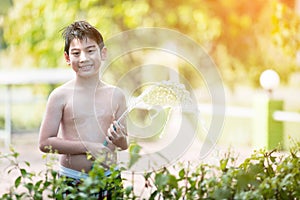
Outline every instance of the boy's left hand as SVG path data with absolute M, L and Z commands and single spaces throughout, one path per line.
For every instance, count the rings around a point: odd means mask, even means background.
M 116 121 L 113 121 L 108 129 L 107 134 L 106 140 L 110 143 L 114 144 L 115 146 L 119 147 L 123 150 L 127 149 L 128 147 L 125 127 Z

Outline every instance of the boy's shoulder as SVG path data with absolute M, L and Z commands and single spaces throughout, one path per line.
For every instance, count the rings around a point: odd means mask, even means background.
M 113 91 L 114 92 L 118 93 L 123 94 L 123 90 L 119 87 L 114 85 L 109 85 L 111 84 L 104 83 L 104 87 L 108 89 Z
M 69 81 L 57 87 L 51 92 L 51 96 L 61 96 L 59 97 L 67 95 L 71 92 L 73 91 L 74 85 L 72 81 Z
M 123 98 L 125 96 L 124 93 L 124 92 L 120 87 L 112 85 L 105 83 L 104 82 L 103 88 L 104 88 L 111 91 L 111 92 L 113 96 Z

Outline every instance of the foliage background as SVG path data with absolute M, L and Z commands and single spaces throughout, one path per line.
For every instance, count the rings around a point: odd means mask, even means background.
M 29 67 L 40 68 L 49 68 L 66 67 L 62 56 L 63 41 L 60 35 L 60 30 L 75 20 L 86 20 L 100 29 L 106 39 L 122 31 L 139 27 L 162 27 L 177 30 L 190 37 L 203 46 L 214 59 L 219 68 L 225 83 L 229 88 L 234 88 L 237 83 L 257 86 L 260 73 L 267 68 L 272 68 L 278 71 L 283 82 L 287 82 L 291 73 L 298 71 L 296 57 L 299 47 L 299 32 L 300 22 L 299 17 L 295 11 L 295 0 L 268 0 L 264 1 L 256 0 L 251 1 L 243 0 L 190 0 L 182 1 L 176 0 L 170 1 L 148 0 L 116 0 L 112 1 L 100 0 L 90 0 L 86 1 L 74 0 L 51 1 L 35 0 L 2 0 L 2 7 L 0 25 L 2 32 L 1 45 L 2 49 L 1 54 L 0 68 L 25 68 Z M 187 71 L 191 80 L 198 78 Z M 126 71 L 123 66 L 119 66 L 120 70 Z
M 295 111 L 300 109 L 296 91 L 300 86 L 300 75 L 295 82 L 295 73 L 300 73 L 299 69 L 300 62 L 297 58 L 299 46 L 299 11 L 295 10 L 297 0 L 255 0 L 251 1 L 243 0 L 175 0 L 171 1 L 149 0 L 89 0 L 85 1 L 77 0 L 45 1 L 41 0 L 0 0 L 0 72 L 7 70 L 18 70 L 52 68 L 67 68 L 63 55 L 63 40 L 61 36 L 61 29 L 76 20 L 87 20 L 102 32 L 105 40 L 121 32 L 135 28 L 148 27 L 161 27 L 179 31 L 194 40 L 205 49 L 214 60 L 220 72 L 224 82 L 228 103 L 232 105 L 252 106 L 251 99 L 256 90 L 249 91 L 249 86 L 257 90 L 261 72 L 267 68 L 275 69 L 279 73 L 281 80 L 281 86 L 287 83 L 287 87 L 281 89 L 280 97 L 284 98 L 287 109 Z M 37 131 L 44 111 L 46 97 L 56 85 L 35 85 L 25 86 L 13 86 L 12 128 L 14 133 L 21 129 Z M 235 118 L 226 120 L 230 127 L 223 132 L 230 132 L 232 137 L 223 136 L 229 141 L 248 141 L 251 134 L 251 129 L 245 131 L 244 127 L 251 126 L 251 121 L 247 119 Z M 126 56 L 114 64 L 113 68 L 106 76 L 112 83 L 133 67 L 143 62 L 139 54 Z M 206 103 L 210 98 L 199 75 L 186 63 L 180 62 L 179 70 L 193 86 L 200 86 L 201 101 Z M 5 102 L 5 87 L 0 87 L 0 128 L 4 128 Z M 285 123 L 288 134 L 298 135 L 298 126 L 294 123 Z M 287 88 L 292 81 L 295 88 Z M 205 120 L 209 122 L 209 116 Z M 132 77 L 133 81 L 137 77 Z

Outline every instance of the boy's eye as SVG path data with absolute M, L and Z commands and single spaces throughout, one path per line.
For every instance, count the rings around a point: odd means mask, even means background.
M 72 52 L 72 55 L 77 56 L 81 53 L 78 52 Z

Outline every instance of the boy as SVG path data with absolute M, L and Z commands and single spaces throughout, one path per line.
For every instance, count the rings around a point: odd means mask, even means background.
M 67 63 L 72 68 L 75 73 L 75 78 L 55 89 L 50 95 L 47 103 L 46 110 L 40 129 L 39 147 L 42 152 L 57 151 L 60 155 L 60 167 L 59 174 L 76 180 L 86 177 L 88 172 L 91 170 L 93 163 L 92 159 L 87 159 L 87 153 L 91 154 L 95 160 L 99 155 L 108 154 L 115 156 L 117 148 L 123 150 L 128 149 L 126 126 L 124 119 L 117 123 L 116 121 L 126 109 L 125 95 L 118 88 L 105 84 L 99 77 L 99 71 L 102 63 L 106 57 L 107 50 L 104 45 L 102 37 L 98 30 L 85 21 L 77 21 L 70 25 L 64 29 L 63 36 L 65 41 L 64 56 Z M 109 165 L 108 160 L 104 160 L 103 165 Z M 58 135 L 60 129 L 61 136 Z

